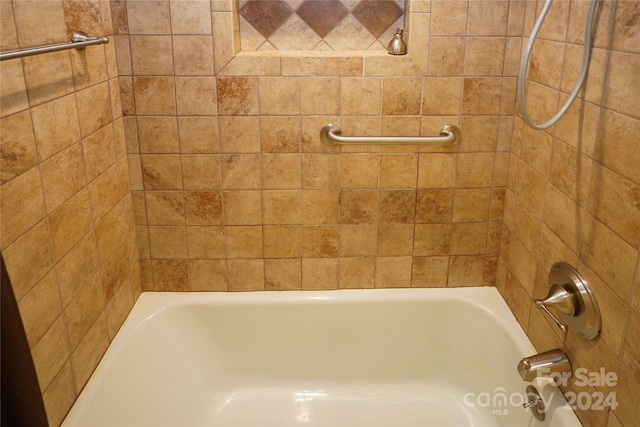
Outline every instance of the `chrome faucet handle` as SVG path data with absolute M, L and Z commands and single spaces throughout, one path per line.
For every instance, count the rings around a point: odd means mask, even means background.
M 576 303 L 575 298 L 571 292 L 563 286 L 556 283 L 550 287 L 548 294 L 544 300 L 538 299 L 534 300 L 537 306 L 547 314 L 556 324 L 562 331 L 566 333 L 568 329 L 567 325 L 561 322 L 549 309 L 549 307 L 553 308 L 563 315 L 570 316 L 574 316 L 576 312 Z
M 570 328 L 587 339 L 594 339 L 600 334 L 601 326 L 601 316 L 594 296 L 587 282 L 569 265 L 565 263 L 555 263 L 551 269 L 549 276 L 549 292 L 545 299 L 538 299 L 534 300 L 537 306 L 547 314 L 564 333 Z M 550 310 L 554 310 L 555 314 Z
M 538 307 L 540 309 L 544 311 L 555 323 L 562 332 L 565 333 L 568 331 L 568 327 L 564 324 L 550 311 L 546 305 L 544 300 L 540 300 L 538 299 L 534 301 Z

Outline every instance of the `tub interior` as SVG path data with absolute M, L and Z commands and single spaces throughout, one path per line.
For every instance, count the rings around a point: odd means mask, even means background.
M 244 300 L 238 295 L 203 301 L 194 298 L 146 313 L 136 313 L 137 320 L 127 321 L 81 396 L 84 403 L 75 407 L 67 420 L 88 425 L 255 425 L 376 426 L 409 425 L 458 426 L 511 425 L 517 417 L 497 416 L 492 408 L 464 405 L 464 394 L 504 390 L 506 394 L 523 391 L 526 385 L 514 371 L 519 358 L 533 353 L 530 343 L 514 340 L 515 329 L 504 326 L 504 307 L 488 308 L 469 299 L 443 297 L 432 301 L 414 293 L 409 298 L 364 300 L 310 294 L 298 298 Z M 530 423 L 531 415 L 520 408 L 509 408 L 512 412 L 521 409 L 521 422 Z

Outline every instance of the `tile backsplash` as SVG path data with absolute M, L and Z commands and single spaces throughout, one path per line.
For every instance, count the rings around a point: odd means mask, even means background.
M 541 2 L 510 0 L 313 1 L 145 0 L 0 1 L 1 50 L 65 41 L 75 29 L 112 38 L 108 45 L 2 62 L 1 108 L 2 158 L 1 248 L 20 304 L 52 426 L 60 423 L 141 290 L 172 291 L 219 291 L 411 287 L 497 286 L 538 350 L 563 347 L 575 365 L 618 373 L 618 409 L 577 412 L 585 426 L 632 425 L 639 415 L 633 399 L 640 391 L 639 351 L 640 307 L 638 176 L 640 121 L 634 77 L 640 72 L 637 17 L 640 1 L 602 2 L 587 86 L 561 123 L 542 133 L 524 127 L 516 101 L 516 83 L 522 48 Z M 527 103 L 534 119 L 544 118 L 571 90 L 580 60 L 585 1 L 556 2 L 534 50 L 527 88 Z M 585 343 L 572 334 L 562 335 L 532 306 L 532 299 L 545 296 L 547 271 L 556 260 L 574 264 L 596 289 L 605 327 L 599 340 Z M 437 135 L 445 123 L 460 126 L 464 139 L 456 147 L 378 146 L 327 147 L 319 142 L 319 129 L 329 122 L 339 125 L 345 135 Z M 408 27 L 409 54 L 399 58 L 383 52 L 396 27 Z M 330 3 L 332 15 L 320 21 L 317 11 Z

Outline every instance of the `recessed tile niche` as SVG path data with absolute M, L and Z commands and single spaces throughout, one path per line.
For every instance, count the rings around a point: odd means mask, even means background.
M 238 0 L 236 10 L 239 27 L 241 52 L 296 51 L 339 52 L 360 51 L 381 52 L 386 51 L 386 45 L 391 40 L 396 28 L 406 28 L 405 12 L 408 1 L 400 0 Z

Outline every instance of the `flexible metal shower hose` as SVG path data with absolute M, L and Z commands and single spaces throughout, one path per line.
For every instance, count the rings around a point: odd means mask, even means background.
M 551 5 L 554 0 L 546 0 L 540 15 L 533 29 L 523 55 L 523 59 L 520 68 L 518 84 L 519 102 L 520 109 L 525 123 L 532 128 L 539 130 L 547 129 L 553 125 L 565 114 L 575 99 L 583 84 L 587 74 L 591 50 L 593 19 L 597 0 L 591 0 L 585 27 L 582 67 L 576 84 L 567 101 L 557 114 L 548 121 L 542 124 L 536 124 L 531 121 L 527 112 L 525 98 L 525 82 L 526 72 L 528 68 L 531 51 L 539 31 Z

